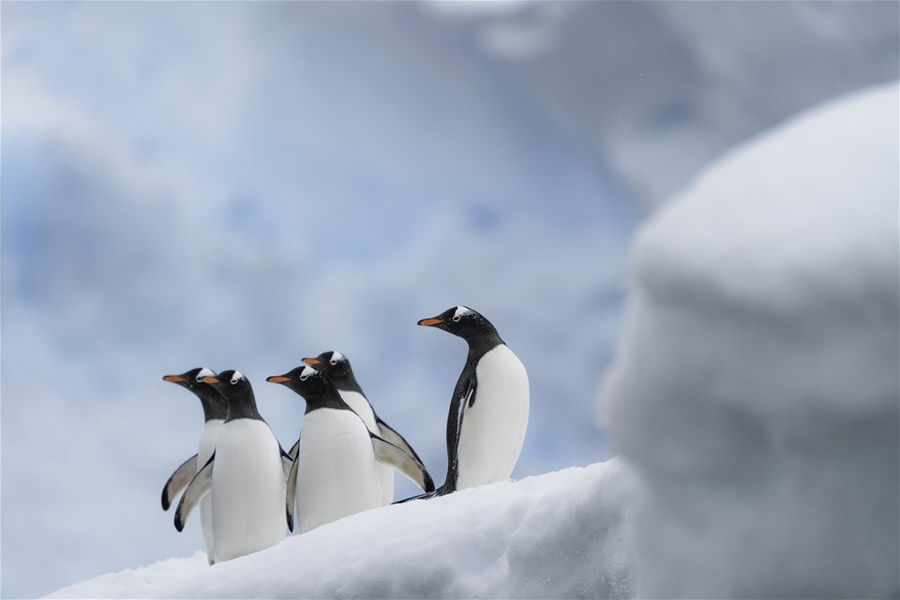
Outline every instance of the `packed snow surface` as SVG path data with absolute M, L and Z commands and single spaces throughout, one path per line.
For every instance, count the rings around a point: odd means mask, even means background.
M 623 456 L 638 473 L 633 517 L 636 594 L 641 597 L 897 597 L 900 484 L 898 480 L 898 330 L 898 89 L 896 83 L 849 97 L 802 116 L 722 159 L 641 230 L 634 252 L 634 286 L 623 340 L 605 392 L 611 431 Z
M 436 499 L 384 507 L 364 512 L 289 538 L 272 548 L 210 567 L 201 551 L 188 558 L 165 560 L 143 568 L 104 575 L 54 592 L 50 598 L 137 598 L 160 597 L 195 598 L 573 598 L 578 597 L 615 598 L 631 596 L 630 563 L 623 532 L 624 499 L 628 476 L 616 459 L 582 468 L 571 468 L 515 482 L 503 482 L 462 491 Z

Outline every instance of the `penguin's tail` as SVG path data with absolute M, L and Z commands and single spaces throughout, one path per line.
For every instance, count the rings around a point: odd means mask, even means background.
M 400 504 L 418 500 L 425 500 L 445 495 L 451 493 L 453 490 L 448 489 L 446 484 L 432 491 L 393 502 L 392 505 Z

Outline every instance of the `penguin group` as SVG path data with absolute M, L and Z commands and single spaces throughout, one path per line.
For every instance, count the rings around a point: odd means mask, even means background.
M 422 489 L 422 494 L 399 502 L 429 498 L 510 478 L 524 441 L 529 411 L 529 384 L 525 367 L 483 315 L 465 306 L 456 306 L 434 317 L 419 320 L 417 325 L 444 330 L 467 341 L 468 354 L 451 397 L 446 433 L 448 465 L 444 483 L 437 489 L 422 461 L 407 440 L 378 416 L 356 379 L 348 359 L 341 352 L 329 351 L 301 360 L 301 364 L 283 374 L 268 377 L 266 381 L 286 387 L 306 400 L 303 426 L 294 445 L 286 452 L 258 411 L 250 380 L 236 369 L 216 373 L 205 367 L 193 368 L 179 375 L 164 375 L 163 380 L 185 387 L 200 399 L 205 419 L 196 454 L 184 461 L 167 480 L 162 491 L 161 506 L 167 511 L 181 492 L 174 516 L 175 528 L 181 532 L 190 513 L 198 506 L 209 564 L 236 558 L 274 545 L 295 529 L 301 534 L 337 519 L 391 503 L 394 499 L 394 470 L 398 470 Z

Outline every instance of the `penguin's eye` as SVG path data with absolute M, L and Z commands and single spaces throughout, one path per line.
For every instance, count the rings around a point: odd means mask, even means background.
M 240 381 L 239 380 L 238 378 L 232 378 L 230 381 L 231 385 L 238 385 L 236 384 Z
M 453 322 L 459 322 L 461 321 L 461 317 L 457 315 L 452 318 Z
M 195 381 L 199 383 L 203 381 L 201 380 L 204 379 L 200 376 L 197 376 L 195 380 Z
M 332 359 L 328 362 L 330 362 L 330 365 L 334 366 L 337 365 L 338 360 Z
M 302 375 L 299 377 L 300 381 L 306 381 L 308 379 L 308 375 Z

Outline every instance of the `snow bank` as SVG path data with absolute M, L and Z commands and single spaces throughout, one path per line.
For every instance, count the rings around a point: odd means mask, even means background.
M 635 278 L 624 339 L 604 393 L 614 442 L 638 474 L 633 517 L 636 593 L 645 597 L 881 597 L 898 595 L 898 506 L 898 397 L 898 328 L 898 88 L 895 83 L 846 98 L 809 113 L 724 158 L 642 230 L 633 253 Z
M 62 589 L 49 598 L 136 598 L 140 597 L 221 598 L 326 598 L 437 598 L 514 597 L 521 598 L 630 597 L 630 563 L 623 537 L 623 519 L 626 476 L 616 459 L 584 468 L 572 468 L 512 483 L 506 482 L 471 489 L 438 499 L 380 508 L 334 522 L 255 554 L 208 567 L 202 552 L 188 558 L 163 561 L 141 569 L 109 574 Z

